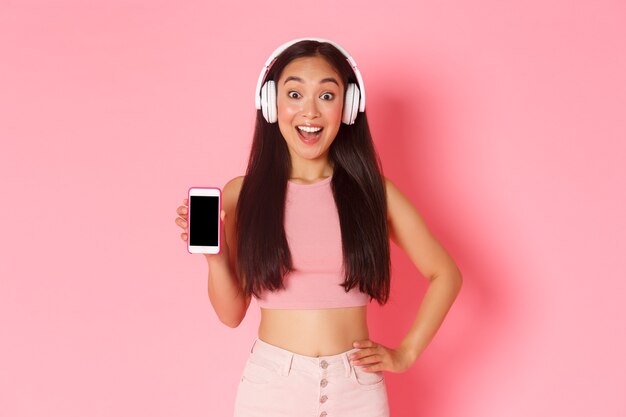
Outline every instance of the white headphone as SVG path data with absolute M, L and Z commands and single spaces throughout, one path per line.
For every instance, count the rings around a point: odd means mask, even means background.
M 358 112 L 364 112 L 365 108 L 365 92 L 361 74 L 353 58 L 339 45 L 331 41 L 320 38 L 300 38 L 288 42 L 278 47 L 266 61 L 258 80 L 256 91 L 255 101 L 256 109 L 261 109 L 265 120 L 270 123 L 274 123 L 277 121 L 276 88 L 275 80 L 269 80 L 264 83 L 266 76 L 277 57 L 279 55 L 290 46 L 298 42 L 305 40 L 309 40 L 328 43 L 337 48 L 346 58 L 353 70 L 358 82 L 358 86 L 353 83 L 349 83 L 345 95 L 342 122 L 349 125 L 355 122 Z

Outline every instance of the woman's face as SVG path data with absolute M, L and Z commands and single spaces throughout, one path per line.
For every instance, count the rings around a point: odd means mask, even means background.
M 296 58 L 285 67 L 277 83 L 277 117 L 280 130 L 288 146 L 293 164 L 306 160 L 326 159 L 329 148 L 336 136 L 341 124 L 344 98 L 344 87 L 339 73 L 321 56 Z

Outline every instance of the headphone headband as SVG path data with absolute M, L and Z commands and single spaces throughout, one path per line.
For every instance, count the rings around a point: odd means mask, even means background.
M 270 69 L 276 58 L 287 48 L 296 43 L 306 40 L 316 41 L 333 45 L 336 48 L 345 56 L 351 67 L 357 79 L 360 95 L 359 112 L 364 112 L 365 108 L 365 90 L 361 74 L 355 61 L 343 47 L 332 41 L 320 38 L 299 38 L 285 43 L 277 48 L 266 61 L 258 79 L 256 90 L 255 101 L 256 109 L 261 109 L 261 88 Z

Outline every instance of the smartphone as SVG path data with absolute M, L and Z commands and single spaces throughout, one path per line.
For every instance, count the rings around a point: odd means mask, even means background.
M 189 190 L 188 208 L 188 252 L 194 254 L 198 253 L 211 254 L 216 254 L 220 252 L 220 234 L 221 190 L 218 188 L 204 187 L 191 187 Z

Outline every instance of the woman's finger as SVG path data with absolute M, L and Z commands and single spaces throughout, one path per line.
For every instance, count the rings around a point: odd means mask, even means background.
M 356 353 L 351 354 L 348 358 L 352 361 L 361 361 L 376 354 L 377 353 L 373 350 L 369 348 L 364 348 L 366 349 L 362 349 Z
M 374 354 L 371 355 L 363 356 L 358 359 L 350 361 L 355 365 L 359 365 L 361 366 L 370 364 L 380 362 L 380 355 Z
M 374 364 L 366 366 L 363 366 L 362 369 L 365 372 L 372 373 L 385 370 L 382 363 L 380 362 Z
M 187 229 L 187 226 L 188 224 L 186 220 L 180 217 L 179 217 L 175 219 L 175 223 L 180 227 L 184 229 Z
M 365 348 L 372 347 L 376 347 L 377 345 L 374 341 L 367 339 L 363 340 L 358 340 L 353 343 L 353 346 L 359 348 Z
M 187 233 L 181 233 L 181 239 L 185 241 L 187 241 L 188 236 Z
M 373 348 L 369 348 L 365 349 L 361 349 L 356 355 L 360 358 L 366 358 L 366 357 L 378 354 L 378 350 L 377 350 Z

